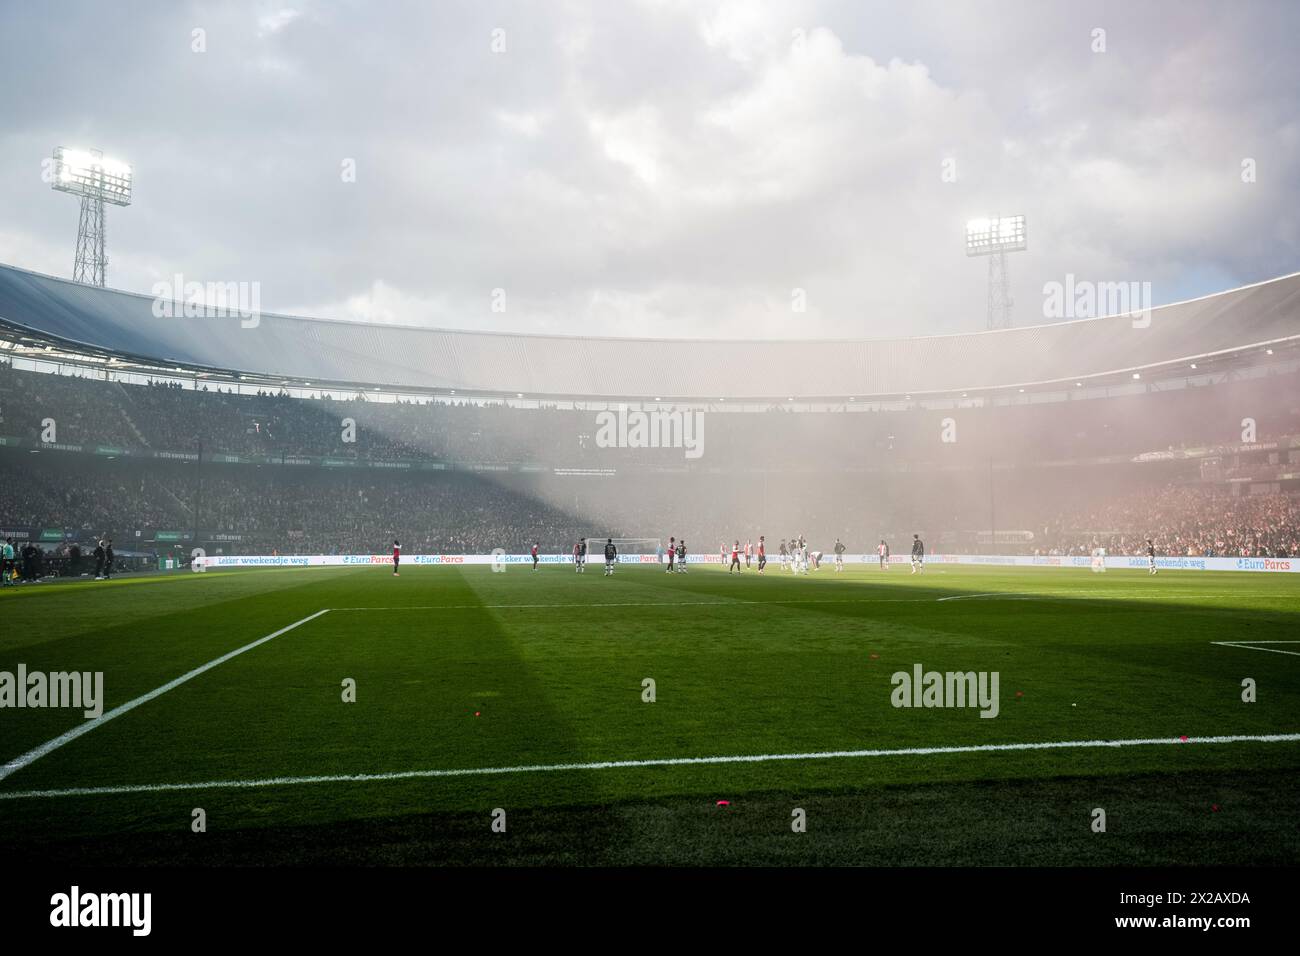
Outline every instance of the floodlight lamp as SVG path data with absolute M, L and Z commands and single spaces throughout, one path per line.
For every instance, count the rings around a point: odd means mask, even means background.
M 966 226 L 966 251 L 968 256 L 993 255 L 1004 252 L 1023 251 L 1026 247 L 1025 218 L 1022 214 L 1017 216 L 984 218 L 968 220 Z
M 121 206 L 129 205 L 132 197 L 133 173 L 130 164 L 104 157 L 96 151 L 87 151 L 57 147 L 53 153 L 54 171 L 52 185 L 54 189 L 74 194 L 86 198 Z

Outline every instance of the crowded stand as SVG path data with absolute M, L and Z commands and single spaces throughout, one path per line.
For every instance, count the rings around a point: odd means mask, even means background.
M 688 537 L 701 552 L 717 552 L 720 541 L 802 536 L 868 553 L 882 536 L 902 542 L 917 528 L 946 552 L 1084 555 L 1101 546 L 1113 554 L 1136 554 L 1150 537 L 1163 555 L 1290 556 L 1300 551 L 1300 404 L 1275 399 L 1297 393 L 1294 373 L 1162 391 L 1046 403 L 944 409 L 897 404 L 875 410 L 706 412 L 703 453 L 695 462 L 677 448 L 606 448 L 596 442 L 595 410 L 459 400 L 407 401 L 236 393 L 215 385 L 105 381 L 91 374 L 51 374 L 0 365 L 0 529 L 37 537 L 58 530 L 59 541 L 38 541 L 45 568 L 65 568 L 67 550 L 113 535 L 142 555 L 202 548 L 216 554 L 373 554 L 399 533 L 409 553 L 486 553 L 494 548 L 568 555 L 575 539 L 589 535 Z M 938 440 L 945 419 L 957 421 L 956 441 Z

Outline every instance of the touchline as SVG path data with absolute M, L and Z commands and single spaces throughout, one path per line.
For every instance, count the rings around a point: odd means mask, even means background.
M 99 718 L 103 712 L 103 672 L 28 672 L 26 665 L 19 662 L 16 672 L 0 671 L 0 709 L 13 708 L 80 708 L 87 719 Z

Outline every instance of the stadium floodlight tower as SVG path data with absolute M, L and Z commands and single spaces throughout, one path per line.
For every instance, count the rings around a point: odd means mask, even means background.
M 80 198 L 80 214 L 73 281 L 105 287 L 107 262 L 105 247 L 105 204 L 128 206 L 131 201 L 133 176 L 131 166 L 122 162 L 105 158 L 100 150 L 79 150 L 57 147 L 53 154 L 52 188 L 75 195 Z
M 987 302 L 987 329 L 1010 328 L 1012 303 L 1006 253 L 1026 250 L 1027 246 L 1024 215 L 968 220 L 966 231 L 966 253 L 968 257 L 984 256 L 989 258 Z

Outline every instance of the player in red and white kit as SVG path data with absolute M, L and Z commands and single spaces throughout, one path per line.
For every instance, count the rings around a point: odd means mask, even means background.
M 765 537 L 761 535 L 760 536 L 757 548 L 758 568 L 758 573 L 764 573 L 766 562 L 765 541 Z
M 889 571 L 889 549 L 887 543 L 882 539 L 877 547 L 881 570 Z
M 393 574 L 395 576 L 399 576 L 398 569 L 400 563 L 401 547 L 399 541 L 395 539 L 393 543 L 393 565 L 394 569 Z
M 532 570 L 537 570 L 539 557 L 539 543 L 535 541 L 531 548 L 531 554 L 533 565 Z
M 740 562 L 741 560 L 741 548 L 738 539 L 734 543 L 731 552 L 731 562 L 729 568 L 729 575 L 733 570 L 740 574 L 742 571 Z

